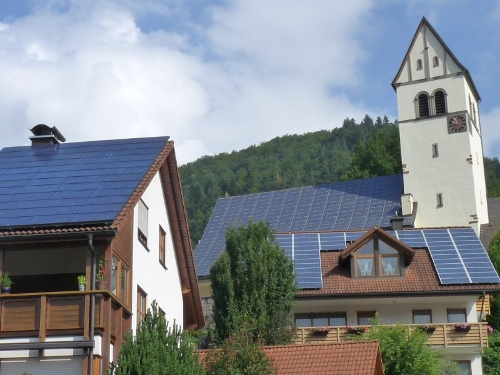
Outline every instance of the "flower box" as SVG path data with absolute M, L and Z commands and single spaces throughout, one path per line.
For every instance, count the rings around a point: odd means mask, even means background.
M 462 324 L 458 324 L 454 325 L 454 328 L 456 332 L 466 332 L 470 331 L 471 327 L 471 325 L 466 323 L 460 323 Z
M 329 328 L 323 327 L 317 327 L 310 330 L 310 334 L 318 336 L 327 335 L 329 331 Z
M 365 332 L 366 332 L 367 328 L 365 327 L 353 327 L 347 326 L 346 329 L 346 333 L 349 334 L 359 335 Z
M 417 328 L 418 330 L 425 333 L 432 334 L 436 329 L 436 325 L 422 324 L 420 325 L 418 325 Z

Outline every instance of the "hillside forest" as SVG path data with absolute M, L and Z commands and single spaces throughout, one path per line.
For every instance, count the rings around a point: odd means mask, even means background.
M 218 199 L 222 197 L 248 194 L 304 186 L 316 185 L 346 180 L 401 173 L 399 134 L 397 123 L 390 122 L 387 117 L 377 117 L 375 121 L 367 114 L 360 123 L 348 118 L 344 120 L 341 127 L 298 135 L 285 135 L 242 150 L 210 156 L 206 156 L 179 167 L 193 247 L 198 243 Z M 500 197 L 500 163 L 498 159 L 485 157 L 484 162 L 488 197 Z

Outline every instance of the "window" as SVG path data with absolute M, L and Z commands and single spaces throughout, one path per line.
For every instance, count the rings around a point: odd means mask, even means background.
M 456 363 L 460 370 L 462 375 L 470 375 L 472 374 L 471 367 L 471 363 L 472 362 L 464 360 L 466 361 L 461 360 L 463 361 L 456 361 Z
M 434 67 L 438 67 L 439 65 L 439 60 L 438 56 L 434 56 L 433 59 L 433 65 Z
M 421 70 L 423 68 L 422 59 L 417 59 L 417 70 Z
M 467 322 L 465 309 L 447 309 L 447 313 L 448 323 L 462 323 Z
M 148 208 L 145 204 L 141 199 L 138 204 L 138 238 L 141 243 L 146 247 L 147 247 L 148 225 Z
M 355 277 L 377 277 L 400 276 L 400 255 L 398 251 L 388 245 L 383 241 L 375 237 L 365 244 L 365 245 L 355 252 L 354 259 L 355 268 L 354 273 Z
M 445 114 L 446 112 L 446 106 L 445 95 L 444 91 L 440 90 L 439 90 L 434 93 L 435 108 L 435 113 L 436 115 Z
M 431 310 L 413 310 L 412 313 L 413 319 L 413 323 L 416 324 L 430 324 L 432 323 L 432 319 Z
M 443 198 L 442 193 L 438 193 L 437 196 L 437 207 L 443 207 Z
M 429 102 L 427 93 L 423 93 L 418 96 L 418 111 L 419 117 L 428 117 L 429 115 Z
M 165 268 L 165 253 L 166 237 L 166 233 L 160 225 L 159 228 L 159 261 Z
M 357 314 L 358 325 L 371 325 L 376 313 L 376 311 L 358 311 Z
M 138 286 L 137 293 L 137 327 L 138 327 L 141 321 L 145 318 L 147 311 L 147 294 L 139 287 Z
M 432 144 L 432 151 L 433 157 L 438 157 L 439 155 L 438 144 L 436 143 L 434 144 Z
M 347 326 L 346 312 L 334 312 L 332 313 L 317 313 L 295 314 L 295 323 L 298 328 L 303 327 L 313 327 L 336 326 Z
M 111 286 L 111 292 L 121 300 L 125 305 L 129 305 L 129 292 L 128 294 L 129 286 L 129 281 L 130 276 L 129 267 L 122 262 L 117 256 L 113 255 L 112 258 L 112 263 Z

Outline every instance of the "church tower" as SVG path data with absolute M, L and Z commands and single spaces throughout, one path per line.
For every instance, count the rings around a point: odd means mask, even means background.
M 402 198 L 403 215 L 415 215 L 415 227 L 472 226 L 478 234 L 480 225 L 488 222 L 488 213 L 483 162 L 482 139 L 478 105 L 480 97 L 469 72 L 457 59 L 424 16 L 419 25 L 399 70 L 392 84 L 397 93 L 404 186 L 404 194 Z

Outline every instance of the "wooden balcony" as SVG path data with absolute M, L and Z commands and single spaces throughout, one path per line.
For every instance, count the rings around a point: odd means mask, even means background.
M 463 332 L 457 332 L 455 329 L 455 324 L 435 324 L 436 330 L 432 333 L 428 333 L 429 339 L 429 343 L 434 346 L 446 348 L 453 347 L 486 347 L 488 343 L 488 334 L 486 321 L 479 323 L 468 323 L 471 327 L 469 331 Z M 295 344 L 304 344 L 328 342 L 340 342 L 357 340 L 359 336 L 355 334 L 348 334 L 345 327 L 327 327 L 330 331 L 326 334 L 316 334 L 311 332 L 312 326 L 307 328 L 298 328 L 295 340 Z M 418 325 L 412 324 L 410 325 L 403 325 L 411 330 L 417 329 Z M 359 327 L 363 326 L 353 326 L 352 328 Z
M 101 291 L 91 291 L 80 292 L 72 291 L 66 292 L 32 293 L 20 294 L 0 295 L 0 337 L 38 337 L 40 342 L 44 342 L 47 336 L 56 335 L 74 335 L 83 336 L 85 341 L 90 338 L 90 317 L 91 295 L 95 292 L 95 316 L 94 321 L 95 333 L 104 328 L 104 300 L 112 297 L 109 293 Z

